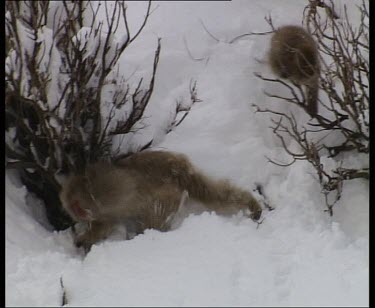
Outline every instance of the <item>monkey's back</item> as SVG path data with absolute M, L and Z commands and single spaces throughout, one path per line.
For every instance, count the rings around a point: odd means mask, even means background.
M 116 166 L 127 171 L 135 171 L 140 173 L 145 177 L 155 182 L 162 183 L 170 183 L 179 184 L 191 175 L 196 171 L 185 155 L 182 154 L 164 151 L 146 151 L 133 154 L 133 155 L 128 158 L 123 159 L 116 162 Z
M 271 46 L 269 54 L 269 59 L 270 65 L 275 74 L 282 78 L 288 78 L 298 83 L 304 83 L 319 73 L 319 63 L 317 46 L 311 35 L 301 27 L 292 25 L 279 28 L 274 34 L 271 40 Z

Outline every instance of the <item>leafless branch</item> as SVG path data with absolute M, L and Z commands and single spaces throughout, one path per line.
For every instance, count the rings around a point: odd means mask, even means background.
M 60 278 L 60 284 L 62 291 L 62 295 L 61 306 L 64 306 L 68 304 L 66 292 L 65 285 L 64 287 L 62 276 Z
M 267 31 L 265 32 L 252 32 L 243 34 L 235 37 L 228 42 L 228 44 L 231 44 L 240 39 L 247 36 L 260 35 L 265 35 L 273 33 L 275 31 Z
M 181 124 L 188 115 L 191 109 L 195 103 L 203 101 L 198 98 L 197 93 L 197 89 L 196 85 L 197 83 L 198 82 L 190 80 L 190 99 L 191 101 L 189 105 L 184 105 L 182 101 L 177 101 L 176 104 L 175 112 L 173 120 L 166 130 L 167 135 L 169 133 L 175 128 Z M 180 115 L 182 112 L 183 114 L 178 121 L 177 119 L 178 115 Z
M 365 21 L 368 16 L 368 6 L 365 0 L 358 8 L 361 14 L 361 20 L 359 26 L 355 27 L 349 19 L 346 6 L 344 6 L 344 16 L 337 16 L 333 1 L 315 0 L 310 0 L 304 11 L 304 22 L 318 43 L 318 48 L 321 54 L 322 72 L 320 79 L 320 88 L 326 96 L 325 100 L 318 100 L 326 112 L 315 116 L 305 125 L 301 125 L 293 114 L 260 107 L 255 105 L 256 112 L 267 113 L 277 116 L 277 120 L 271 117 L 271 128 L 280 141 L 285 151 L 292 159 L 290 163 L 279 163 L 267 157 L 269 161 L 279 166 L 287 167 L 299 160 L 306 160 L 313 165 L 317 172 L 326 201 L 327 211 L 332 215 L 334 205 L 341 197 L 343 181 L 353 179 L 369 179 L 369 170 L 366 166 L 358 169 L 345 168 L 341 166 L 344 162 L 339 154 L 345 152 L 369 153 L 369 123 L 368 118 L 369 106 L 368 83 L 369 72 L 368 51 L 368 26 Z M 307 112 L 304 95 L 299 86 L 280 79 L 268 78 L 256 73 L 256 76 L 266 82 L 279 84 L 289 92 L 289 97 L 265 92 L 267 96 L 301 107 Z M 331 159 L 340 157 L 338 162 L 341 167 L 328 171 L 321 162 L 321 155 L 327 155 Z M 291 151 L 285 138 L 291 138 L 300 146 L 300 152 Z M 328 133 L 335 134 L 337 140 L 344 140 L 338 144 L 333 144 L 325 141 Z M 274 28 L 271 16 L 265 18 L 273 30 Z M 325 130 L 327 134 L 317 140 L 316 136 Z M 323 11 L 316 9 L 323 7 Z
M 60 213 L 61 206 L 58 196 L 60 186 L 55 177 L 59 174 L 65 174 L 83 169 L 87 164 L 112 155 L 112 143 L 113 135 L 131 133 L 135 124 L 142 120 L 144 110 L 149 102 L 153 91 L 161 46 L 159 38 L 150 83 L 144 89 L 142 77 L 132 93 L 129 86 L 119 75 L 118 60 L 130 43 L 137 39 L 145 27 L 151 14 L 151 0 L 148 4 L 146 14 L 141 25 L 132 37 L 127 22 L 125 1 L 115 1 L 112 6 L 107 3 L 98 3 L 96 7 L 92 1 L 64 1 L 56 2 L 52 12 L 48 2 L 38 1 L 6 2 L 6 104 L 6 166 L 20 171 L 22 181 L 48 205 L 47 212 L 65 219 Z M 128 36 L 117 42 L 115 36 L 121 24 L 125 25 Z M 104 20 L 98 20 L 99 7 L 104 5 L 105 15 Z M 118 113 L 125 113 L 125 109 L 129 113 L 124 121 L 118 121 Z M 65 222 L 57 222 L 55 226 L 58 229 L 67 227 Z M 88 10 L 90 14 L 90 20 L 86 20 L 84 14 Z M 20 38 L 19 33 L 25 33 L 24 39 Z M 152 141 L 144 146 L 151 146 Z

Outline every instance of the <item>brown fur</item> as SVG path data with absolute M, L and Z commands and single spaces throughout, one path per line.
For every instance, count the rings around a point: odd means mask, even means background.
M 270 65 L 273 71 L 278 77 L 288 79 L 298 84 L 306 86 L 307 105 L 309 114 L 312 116 L 316 115 L 318 111 L 318 100 L 319 78 L 320 71 L 319 54 L 316 43 L 310 34 L 301 27 L 297 26 L 284 26 L 276 30 L 272 38 L 270 50 L 268 55 Z
M 153 228 L 164 231 L 168 230 L 170 219 L 177 211 L 187 191 L 190 198 L 197 200 L 205 204 L 207 208 L 224 214 L 243 209 L 249 209 L 252 213 L 252 218 L 259 219 L 262 209 L 250 192 L 243 190 L 232 185 L 227 181 L 211 179 L 203 174 L 194 167 L 184 155 L 163 151 L 148 151 L 134 154 L 130 157 L 118 161 L 114 164 L 100 162 L 88 167 L 84 175 L 73 175 L 64 183 L 60 196 L 63 206 L 75 221 L 86 221 L 91 223 L 91 228 L 84 234 L 78 237 L 76 244 L 88 248 L 96 242 L 106 237 L 110 234 L 115 223 L 133 219 L 138 223 L 139 233 L 148 228 Z

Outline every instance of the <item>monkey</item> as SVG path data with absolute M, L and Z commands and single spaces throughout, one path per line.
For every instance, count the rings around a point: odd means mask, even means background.
M 87 166 L 84 172 L 71 175 L 63 182 L 60 197 L 63 207 L 75 222 L 88 222 L 90 226 L 87 232 L 76 237 L 75 242 L 77 247 L 84 247 L 86 252 L 94 244 L 110 235 L 115 224 L 126 220 L 135 221 L 137 226 L 137 233 L 143 233 L 144 230 L 152 228 L 162 231 L 169 231 L 171 220 L 187 196 L 204 204 L 207 209 L 215 211 L 219 214 L 230 214 L 237 210 L 250 210 L 250 217 L 255 221 L 261 217 L 262 207 L 250 192 L 234 186 L 227 180 L 216 180 L 204 174 L 195 167 L 184 154 L 165 151 L 142 151 L 125 158 L 112 162 L 101 161 Z
M 274 74 L 281 78 L 289 80 L 297 84 L 306 86 L 306 98 L 307 103 L 306 110 L 312 117 L 316 116 L 318 109 L 318 99 L 319 81 L 320 69 L 319 54 L 316 42 L 310 34 L 300 26 L 288 25 L 276 30 L 271 39 L 270 49 L 268 53 L 269 63 Z

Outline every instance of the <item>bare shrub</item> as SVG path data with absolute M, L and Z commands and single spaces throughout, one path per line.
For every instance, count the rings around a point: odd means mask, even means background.
M 160 39 L 158 39 L 150 79 L 146 82 L 143 78 L 130 84 L 118 71 L 118 60 L 127 48 L 140 34 L 146 25 L 151 11 L 151 1 L 149 1 L 143 22 L 138 29 L 130 29 L 127 17 L 127 7 L 124 1 L 107 2 L 73 1 L 6 1 L 6 8 L 6 151 L 6 167 L 17 169 L 25 186 L 45 202 L 47 215 L 50 222 L 56 229 L 64 229 L 73 223 L 62 211 L 58 194 L 60 187 L 58 175 L 83 170 L 87 164 L 105 158 L 109 159 L 120 152 L 120 148 L 114 149 L 114 139 L 134 131 L 137 123 L 141 120 L 152 95 L 161 47 Z M 102 6 L 105 11 L 105 19 L 101 20 L 97 17 Z M 151 147 L 152 141 L 141 148 Z
M 339 16 L 332 1 L 310 0 L 304 11 L 303 22 L 317 43 L 320 54 L 321 70 L 319 83 L 320 91 L 319 106 L 321 111 L 306 123 L 292 112 L 277 111 L 255 105 L 256 111 L 270 114 L 272 124 L 271 128 L 292 160 L 287 163 L 279 163 L 269 158 L 270 161 L 281 166 L 289 166 L 298 160 L 307 160 L 315 169 L 325 197 L 328 212 L 332 215 L 332 207 L 340 198 L 344 181 L 359 178 L 369 180 L 368 160 L 369 148 L 369 22 L 368 2 L 364 1 L 357 7 L 360 17 L 360 24 L 353 24 L 349 17 L 347 6 L 343 6 L 343 13 Z M 300 107 L 308 114 L 306 98 L 301 86 L 281 79 L 270 78 L 255 74 L 266 82 L 279 84 L 287 88 L 288 97 L 265 92 L 266 95 L 280 101 Z M 357 153 L 364 156 L 362 165 L 351 166 L 345 153 Z M 296 143 L 299 147 L 298 151 L 291 149 Z M 273 30 L 272 18 L 267 19 Z M 287 140 L 292 140 L 291 145 Z

